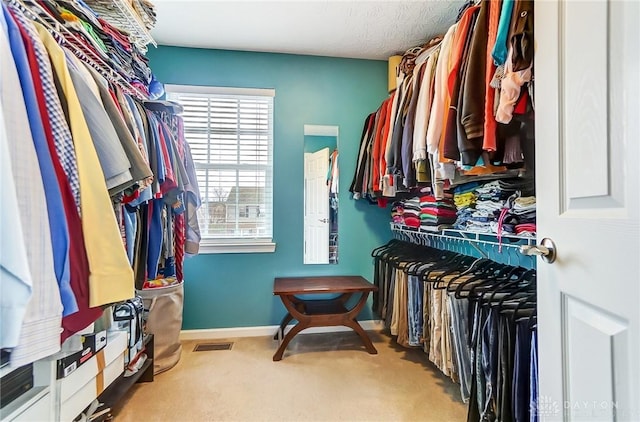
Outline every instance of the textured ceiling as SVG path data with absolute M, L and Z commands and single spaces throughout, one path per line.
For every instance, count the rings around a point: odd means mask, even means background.
M 380 1 L 312 0 L 264 1 L 196 1 L 154 0 L 158 17 L 157 24 L 152 33 L 158 44 L 167 45 L 249 51 L 274 52 L 339 57 L 347 57 L 385 60 L 391 55 L 401 53 L 414 46 L 422 44 L 438 34 L 443 34 L 455 20 L 458 10 L 464 0 Z

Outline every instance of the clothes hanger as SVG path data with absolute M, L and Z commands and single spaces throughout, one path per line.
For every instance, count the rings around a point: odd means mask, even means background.
M 488 266 L 491 265 L 492 261 L 488 259 L 480 257 L 476 259 L 466 268 L 458 274 L 452 277 L 447 280 L 445 286 L 442 282 L 445 276 L 439 277 L 435 284 L 434 283 L 434 288 L 439 289 L 445 289 L 449 292 L 453 291 L 452 286 L 458 282 L 461 278 L 474 273 L 475 272 L 479 272 Z
M 480 300 L 485 300 L 485 294 L 490 293 L 491 295 L 489 299 L 493 299 L 498 292 L 509 292 L 524 285 L 521 282 L 529 275 L 528 270 L 521 267 L 511 267 L 511 269 L 503 276 L 497 279 L 497 284 L 494 284 L 490 290 L 483 291 L 480 295 Z M 525 285 L 526 287 L 530 284 L 527 278 Z
M 442 258 L 431 268 L 427 272 L 423 274 L 423 281 L 432 281 L 427 279 L 433 271 L 446 271 L 450 269 L 455 268 L 459 265 L 462 265 L 463 261 L 468 258 L 467 256 L 453 252 L 445 250 L 440 250 Z
M 481 300 L 485 299 L 488 304 L 495 303 L 499 308 L 506 301 L 512 300 L 512 299 L 530 295 L 536 293 L 535 284 L 535 270 L 518 267 L 522 270 L 524 270 L 516 279 L 502 285 L 496 287 L 495 291 L 491 293 L 490 297 L 486 298 L 482 297 Z M 500 295 L 500 300 L 495 296 Z
M 421 273 L 424 269 L 429 267 L 433 265 L 437 262 L 438 251 L 432 248 L 428 247 L 422 247 L 424 248 L 419 255 L 406 271 L 408 275 L 415 276 L 421 275 Z M 422 271 L 419 270 L 422 269 Z
M 491 264 L 484 268 L 469 279 L 461 283 L 456 287 L 455 294 L 455 298 L 461 298 L 476 299 L 472 295 L 474 294 L 475 288 L 483 284 L 493 285 L 497 282 L 502 281 L 505 274 L 514 268 L 491 260 Z M 467 293 L 464 295 L 461 293 L 463 292 Z
M 507 265 L 503 265 L 503 269 L 498 270 L 498 272 L 488 277 L 485 284 L 475 285 L 471 287 L 469 294 L 470 298 L 473 300 L 483 301 L 485 294 L 489 293 L 494 294 L 499 290 L 505 286 L 514 286 L 520 279 L 525 269 L 520 267 L 512 267 Z
M 401 247 L 405 242 L 396 239 L 392 239 L 388 243 L 377 248 L 372 251 L 372 257 L 379 258 L 383 260 L 387 260 L 389 255 L 393 253 L 393 251 Z
M 479 271 L 491 262 L 491 261 L 485 258 L 478 258 L 461 254 L 462 258 L 458 266 L 454 268 L 450 271 L 446 271 L 434 277 L 432 281 L 436 282 L 435 288 L 440 289 L 446 288 L 446 286 L 441 285 L 440 282 L 447 276 L 457 272 L 459 273 L 448 280 L 447 286 L 460 278 L 475 271 Z
M 516 295 L 507 299 L 492 303 L 488 302 L 482 305 L 495 309 L 504 314 L 514 318 L 520 313 L 524 311 L 531 312 L 529 311 L 535 312 L 537 307 L 536 304 L 536 294 L 533 290 L 528 292 L 521 292 Z

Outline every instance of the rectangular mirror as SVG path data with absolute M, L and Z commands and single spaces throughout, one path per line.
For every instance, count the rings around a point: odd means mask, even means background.
M 304 264 L 338 264 L 338 198 L 339 188 L 338 145 L 338 126 L 304 125 L 304 132 L 304 260 Z

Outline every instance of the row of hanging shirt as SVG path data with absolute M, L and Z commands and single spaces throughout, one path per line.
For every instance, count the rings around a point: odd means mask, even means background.
M 2 294 L 2 316 L 0 320 L 0 348 L 12 367 L 19 367 L 57 352 L 62 341 L 88 326 L 102 315 L 104 305 L 131 298 L 134 294 L 134 276 L 127 250 L 148 248 L 149 227 L 140 225 L 136 230 L 124 230 L 123 218 L 117 219 L 123 206 L 133 209 L 155 207 L 155 200 L 170 205 L 170 221 L 180 214 L 187 214 L 182 246 L 188 236 L 194 243 L 190 248 L 196 251 L 199 237 L 195 210 L 199 204 L 193 164 L 183 136 L 175 134 L 170 125 L 180 125 L 178 116 L 171 121 L 159 111 L 123 92 L 58 44 L 44 26 L 27 18 L 18 7 L 3 2 L 0 20 L 0 95 L 1 185 L 6 206 L 1 207 L 2 252 L 0 266 L 0 287 Z M 157 271 L 155 252 L 140 271 L 142 279 Z M 179 243 L 174 235 L 170 246 L 165 229 L 159 236 L 165 248 Z
M 374 283 L 379 289 L 373 299 L 373 310 L 381 317 L 390 333 L 401 346 L 422 348 L 431 362 L 455 382 L 459 383 L 462 399 L 469 404 L 468 421 L 523 421 L 536 420 L 536 412 L 531 412 L 537 403 L 536 275 L 534 270 L 500 264 L 486 259 L 480 259 L 397 240 L 393 240 L 371 252 L 375 259 Z
M 8 0 L 12 2 L 21 2 L 33 12 L 43 17 L 49 22 L 56 22 L 74 35 L 76 40 L 81 44 L 81 49 L 83 54 L 99 62 L 108 64 L 110 69 L 137 91 L 148 97 L 151 90 L 152 73 L 143 49 L 129 39 L 129 35 L 107 21 L 111 17 L 115 17 L 115 22 L 122 21 L 125 17 L 116 17 L 121 10 L 117 7 L 105 8 L 102 0 L 26 0 Z M 110 13 L 98 14 L 91 6 L 97 6 L 101 11 Z M 138 18 L 145 16 L 144 11 Z M 135 16 L 130 17 L 135 20 Z
M 479 5 L 468 5 L 461 11 L 458 21 L 441 37 L 437 37 L 425 45 L 406 51 L 398 68 L 397 87 L 375 113 L 370 114 L 365 121 L 355 173 L 350 189 L 356 199 L 363 197 L 375 200 L 384 206 L 386 199 L 418 185 L 432 184 L 435 196 L 441 199 L 444 188 L 475 179 L 521 176 L 532 173 L 534 164 L 533 135 L 532 69 L 533 49 L 533 0 L 510 0 L 498 1 L 482 0 Z

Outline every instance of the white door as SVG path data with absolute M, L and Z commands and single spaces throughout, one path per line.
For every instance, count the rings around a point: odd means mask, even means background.
M 539 332 L 539 414 L 542 420 L 640 420 L 640 233 L 639 229 L 640 119 L 639 99 L 640 3 L 636 1 L 598 1 L 535 2 L 535 48 L 536 170 L 538 205 L 538 238 L 551 238 L 557 246 L 557 261 L 551 265 L 538 258 Z
M 329 188 L 327 184 L 327 175 L 329 163 L 329 148 L 325 148 L 314 153 L 305 153 L 304 168 L 305 191 L 304 196 L 305 222 L 305 237 L 304 264 L 329 264 Z

